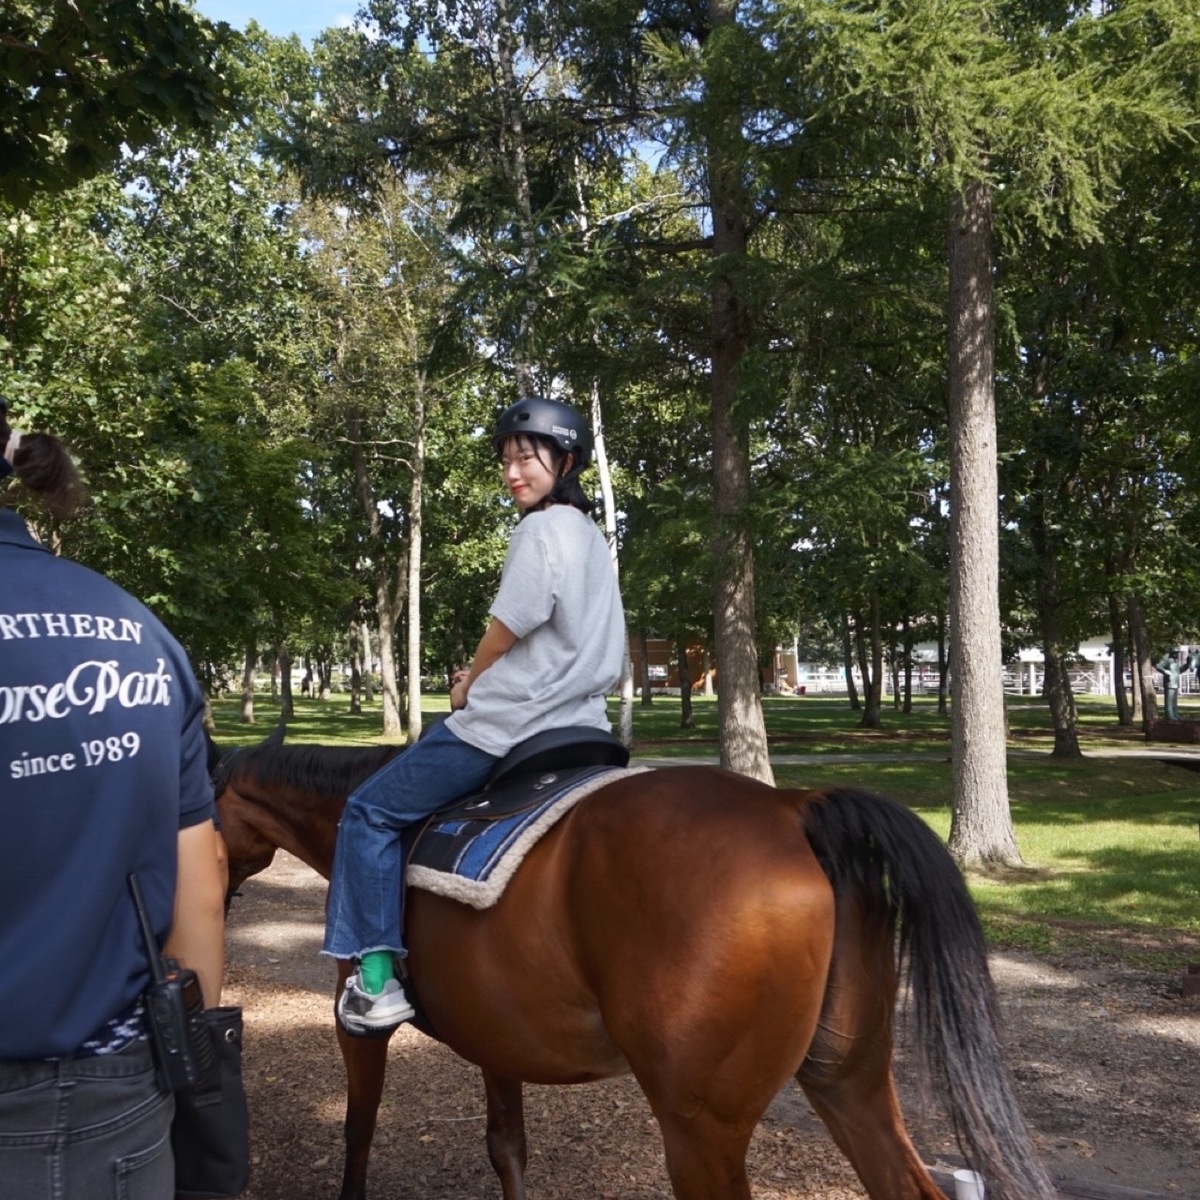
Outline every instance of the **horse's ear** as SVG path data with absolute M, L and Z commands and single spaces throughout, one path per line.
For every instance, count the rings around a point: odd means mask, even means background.
M 263 748 L 273 748 L 282 746 L 284 742 L 286 731 L 286 721 L 280 721 L 273 731 L 264 740 L 261 744 Z

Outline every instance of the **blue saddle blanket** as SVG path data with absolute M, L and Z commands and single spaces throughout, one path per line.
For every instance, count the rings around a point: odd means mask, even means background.
M 627 768 L 592 766 L 562 771 L 537 773 L 505 786 L 494 795 L 486 791 L 467 799 L 447 814 L 435 815 L 423 829 L 412 850 L 407 871 L 407 885 L 458 900 L 480 910 L 494 905 L 529 849 L 580 800 L 619 779 L 650 769 L 645 767 Z

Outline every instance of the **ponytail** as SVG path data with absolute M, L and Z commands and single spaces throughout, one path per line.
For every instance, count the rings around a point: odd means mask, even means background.
M 41 501 L 45 508 L 56 518 L 64 518 L 74 512 L 83 498 L 83 485 L 72 458 L 64 445 L 54 436 L 44 433 L 22 433 L 9 425 L 7 405 L 0 399 L 0 480 L 11 474 Z
M 565 504 L 575 507 L 587 515 L 591 514 L 595 506 L 594 501 L 585 494 L 578 478 L 580 471 L 578 467 L 573 467 L 570 471 L 559 477 L 548 496 L 549 500 L 553 503 Z

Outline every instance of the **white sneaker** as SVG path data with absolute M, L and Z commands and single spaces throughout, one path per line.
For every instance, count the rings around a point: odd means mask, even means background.
M 389 979 L 379 994 L 369 994 L 360 987 L 358 974 L 351 974 L 336 1004 L 336 1014 L 339 1022 L 348 1033 L 367 1036 L 389 1032 L 415 1015 L 415 1010 L 408 1000 L 400 983 L 394 978 Z

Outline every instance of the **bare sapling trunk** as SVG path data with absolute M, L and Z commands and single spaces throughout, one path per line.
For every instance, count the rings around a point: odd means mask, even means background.
M 421 698 L 421 578 L 423 539 L 423 488 L 425 471 L 426 423 L 427 416 L 424 374 L 418 373 L 414 394 L 414 435 L 410 468 L 411 478 L 408 518 L 409 531 L 406 580 L 406 654 L 408 742 L 412 745 L 420 736 L 422 727 Z
M 616 507 L 606 446 L 598 380 L 594 380 L 591 389 L 591 417 L 596 465 L 600 483 L 605 537 L 611 554 L 614 572 L 619 584 L 620 570 Z M 633 750 L 633 687 L 632 668 L 628 633 L 625 634 L 622 672 L 618 687 L 619 703 L 618 735 L 623 745 Z

